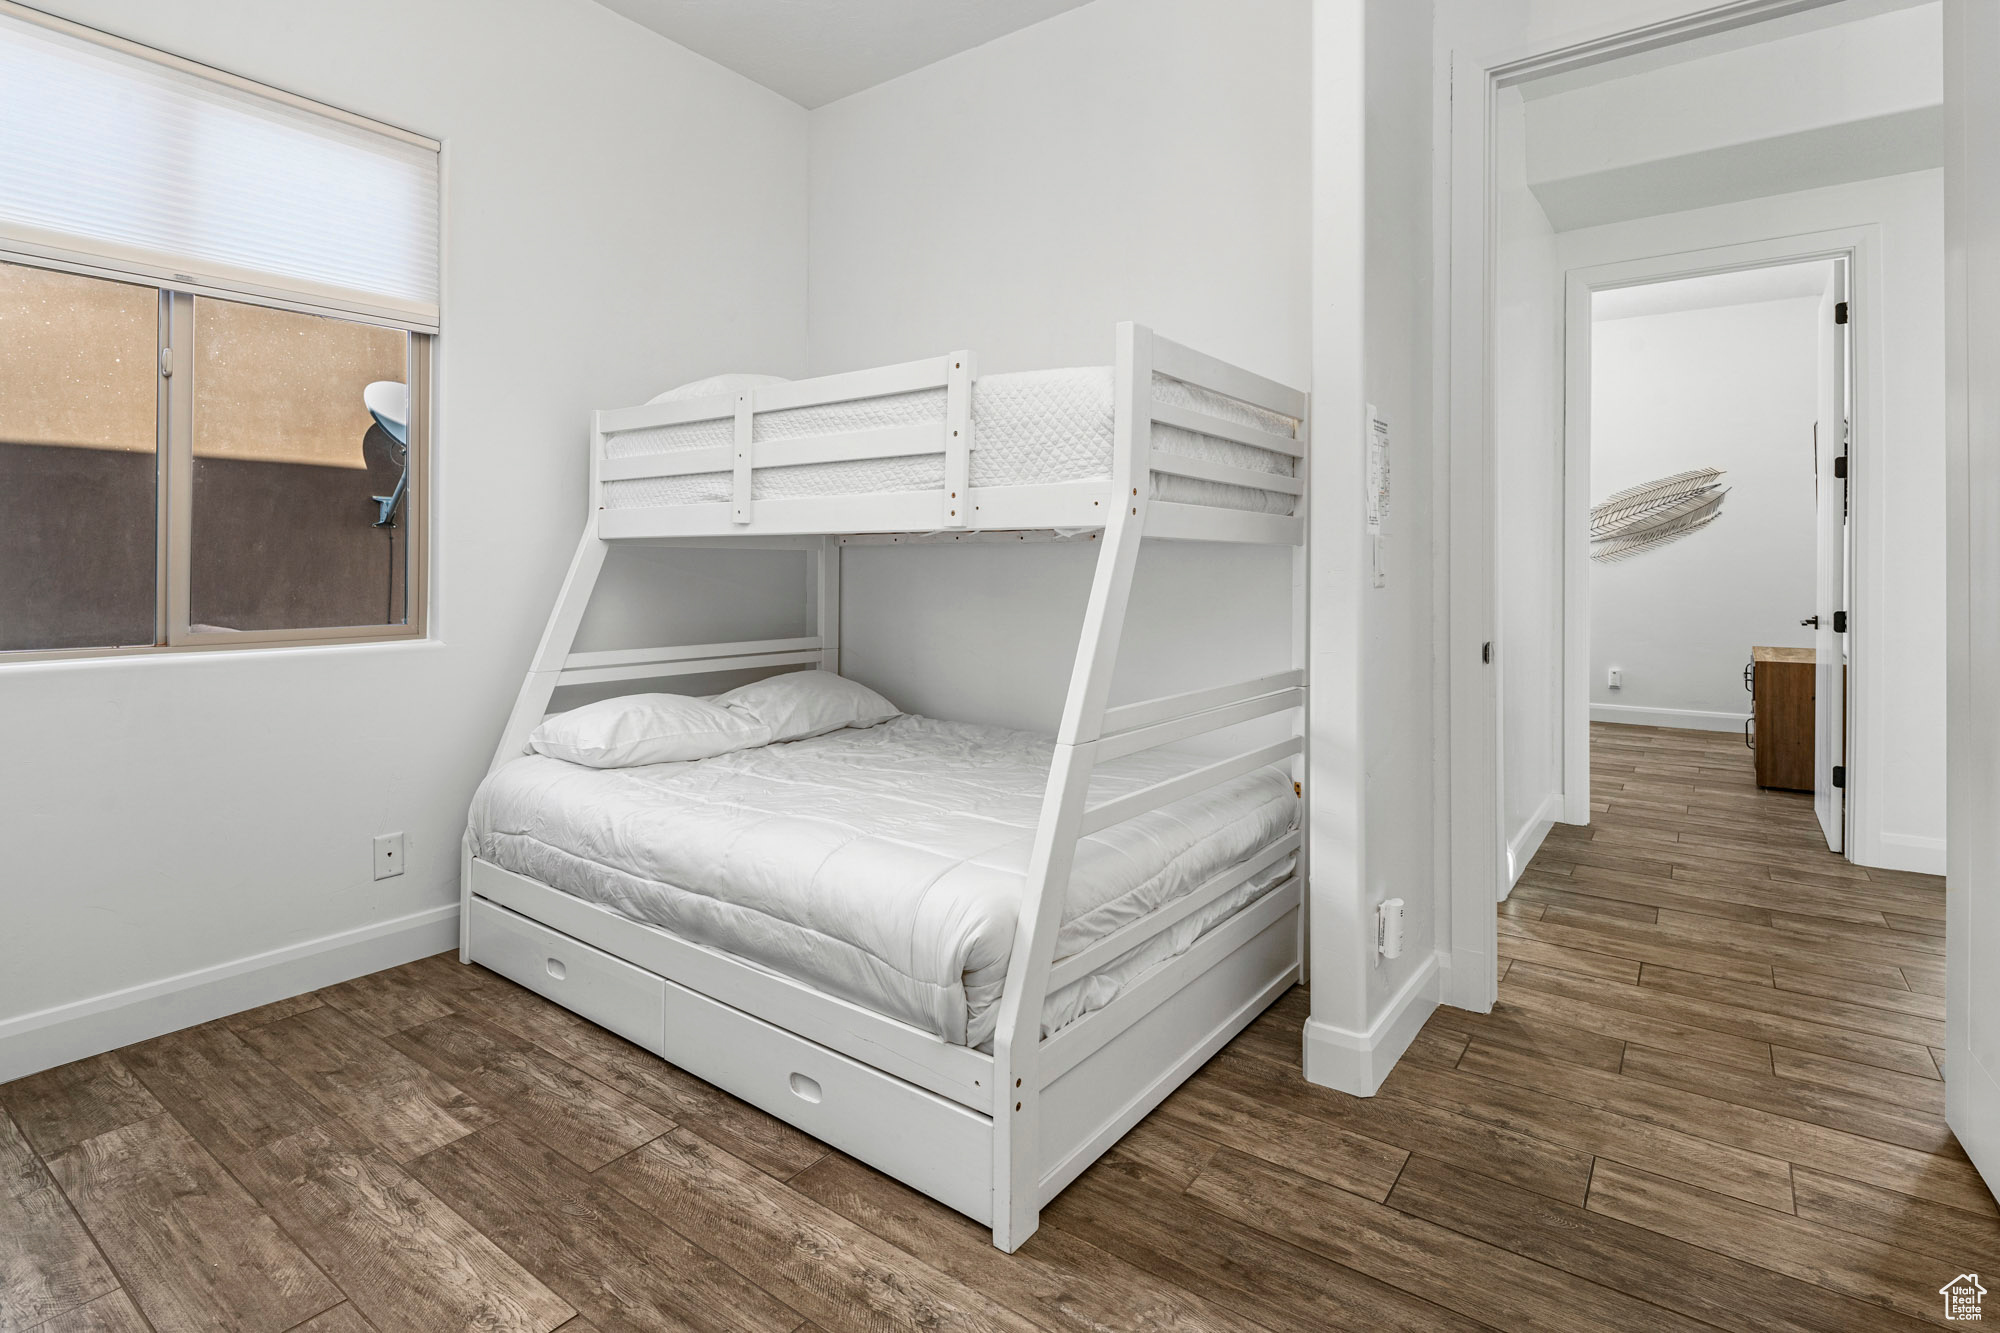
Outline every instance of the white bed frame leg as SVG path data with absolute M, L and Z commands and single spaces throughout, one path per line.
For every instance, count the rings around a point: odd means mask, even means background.
M 472 832 L 469 825 L 461 839 L 460 874 L 460 904 L 458 957 L 462 964 L 470 964 L 470 930 L 472 887 Z
M 995 1036 L 995 1076 L 993 1233 L 996 1246 L 1011 1254 L 1038 1229 L 1043 1160 L 1039 1135 L 1041 1013 L 1067 897 L 1069 879 L 1148 507 L 1152 366 L 1150 330 L 1124 322 L 1117 327 L 1116 420 L 1113 475 L 1125 503 L 1109 517 L 1104 532 L 1032 853 Z
M 815 557 L 815 600 L 817 632 L 821 641 L 821 669 L 836 674 L 840 673 L 841 581 L 841 565 L 842 549 L 840 537 L 831 535 L 821 538 Z

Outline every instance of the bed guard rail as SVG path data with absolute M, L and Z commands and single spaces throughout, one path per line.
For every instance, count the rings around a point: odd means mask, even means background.
M 1212 877 L 1196 889 L 1155 912 L 1121 928 L 1052 966 L 1048 986 L 1052 991 L 1099 972 L 1121 956 L 1200 911 L 1299 850 L 1303 836 L 1301 830 L 1294 830 L 1256 855 Z
M 823 639 L 817 635 L 803 637 L 641 649 L 577 652 L 566 655 L 557 684 L 566 686 L 711 673 L 753 668 L 820 664 L 823 654 Z
M 1094 757 L 1097 762 L 1144 751 L 1306 706 L 1305 671 L 1295 669 L 1224 686 L 1202 689 L 1106 709 Z M 1089 975 L 1136 946 L 1181 922 L 1300 849 L 1303 832 L 1295 829 L 1246 860 L 1215 875 L 1192 892 L 1052 965 L 1048 985 L 1050 991 Z M 1271 744 L 1255 747 L 1117 799 L 1084 809 L 1078 827 L 1079 838 L 1207 788 L 1303 753 L 1302 733 Z
M 1304 708 L 1303 671 L 1293 671 L 1232 686 L 1131 705 L 1127 716 L 1149 717 L 1151 710 L 1182 708 L 1157 721 L 1113 731 L 1119 710 L 1106 710 L 1106 727 L 1096 744 L 1094 760 L 1099 762 L 1180 741 L 1274 713 Z M 1247 750 L 1115 799 L 1084 808 L 1077 835 L 1084 836 L 1304 752 L 1302 734 Z
M 612 483 L 722 473 L 731 474 L 730 522 L 743 527 L 753 523 L 754 472 L 764 468 L 875 460 L 931 454 L 943 456 L 944 486 L 935 526 L 946 529 L 967 528 L 974 369 L 972 353 L 962 350 L 942 356 L 799 381 L 747 388 L 732 393 L 595 413 L 593 507 L 606 509 L 602 488 Z M 840 431 L 802 439 L 756 440 L 755 419 L 761 414 L 942 389 L 946 397 L 943 421 Z M 619 437 L 673 427 L 728 420 L 732 424 L 731 444 L 613 456 L 610 444 Z
M 1153 426 L 1168 426 L 1202 436 L 1253 447 L 1291 460 L 1288 471 L 1272 472 L 1174 453 L 1154 446 L 1152 431 L 1147 432 L 1143 463 L 1148 473 L 1174 476 L 1302 499 L 1308 494 L 1309 395 L 1153 333 L 1147 335 L 1152 372 L 1227 397 L 1296 423 L 1288 434 L 1234 421 L 1194 408 L 1161 401 L 1148 383 L 1136 386 L 1144 396 L 1144 410 Z M 1257 512 L 1205 504 L 1154 500 L 1145 526 L 1149 537 L 1298 544 L 1303 540 L 1304 519 L 1296 502 L 1290 514 Z

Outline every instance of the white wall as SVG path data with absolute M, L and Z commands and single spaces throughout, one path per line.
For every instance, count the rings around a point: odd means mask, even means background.
M 910 711 L 1053 734 L 1060 716 L 1099 543 L 1079 541 L 1009 545 L 848 546 L 843 557 L 842 670 Z M 1110 699 L 1124 703 L 1290 669 L 1291 584 L 1289 550 L 1153 542 L 1143 546 Z M 1194 749 L 1241 748 L 1248 743 L 1233 731 L 1216 733 Z
M 1394 0 L 1318 0 L 1314 7 L 1313 245 L 1315 445 L 1312 553 L 1312 1013 L 1305 1036 L 1306 1077 L 1363 1096 L 1375 1091 L 1439 999 L 1435 783 L 1430 737 L 1440 703 L 1432 670 L 1434 570 L 1431 505 L 1430 259 L 1431 37 L 1429 6 Z M 1364 525 L 1366 407 L 1371 403 L 1390 427 L 1393 494 L 1379 588 Z M 1407 949 L 1397 960 L 1382 960 L 1373 948 L 1375 906 L 1393 896 L 1407 903 Z
M 1495 652 L 1500 679 L 1502 811 L 1509 872 L 1503 890 L 1510 889 L 1561 812 L 1562 548 L 1560 394 L 1561 280 L 1556 261 L 1555 233 L 1527 178 L 1527 123 L 1520 91 L 1504 88 L 1497 99 L 1495 128 L 1497 181 L 1495 266 L 1494 435 L 1498 497 L 1499 610 Z
M 1884 12 L 1663 64 L 1655 53 L 1532 82 L 1522 89 L 1528 99 L 1529 180 L 1556 227 L 1563 229 L 1935 167 L 1941 162 L 1941 6 L 1932 4 Z
M 1740 731 L 1751 707 L 1742 676 L 1752 646 L 1813 647 L 1813 634 L 1798 624 L 1815 602 L 1815 483 L 1812 444 L 1818 408 L 1819 297 L 1808 297 L 1597 321 L 1593 325 L 1591 375 L 1591 488 L 1593 501 L 1622 489 L 1695 468 L 1720 467 L 1728 492 L 1719 518 L 1697 533 L 1662 547 L 1591 567 L 1591 695 L 1593 720 Z M 1622 688 L 1608 687 L 1607 668 L 1621 668 Z
M 1434 528 L 1429 504 L 1433 410 L 1429 355 L 1432 324 L 1430 195 L 1431 6 L 1399 0 L 1366 0 L 1364 286 L 1366 396 L 1391 425 L 1394 490 L 1382 586 L 1373 586 L 1372 571 L 1362 591 L 1362 688 L 1364 873 L 1363 929 L 1349 947 L 1365 978 L 1363 1021 L 1385 1043 L 1376 1054 L 1392 1061 L 1432 1007 L 1437 943 L 1433 731 L 1437 682 L 1433 669 Z M 1405 951 L 1398 960 L 1380 960 L 1373 949 L 1372 907 L 1390 896 L 1406 902 Z M 1357 515 L 1340 512 L 1333 521 L 1356 524 Z
M 811 113 L 811 362 L 824 373 L 970 348 L 982 373 L 1111 362 L 1115 322 L 1129 319 L 1290 384 L 1308 382 L 1307 0 L 1099 0 Z M 1053 732 L 1058 719 L 1097 545 L 1089 542 L 1034 546 L 850 547 L 844 557 L 843 670 L 915 710 Z M 1169 544 L 1146 551 L 1112 700 L 1224 682 L 1289 665 L 1290 551 L 1276 548 L 1225 550 Z
M 814 368 L 822 373 L 972 347 L 984 372 L 1109 363 L 1113 324 L 1130 319 L 1287 383 L 1304 383 L 1308 369 L 1308 0 L 1099 0 L 812 112 L 811 350 Z
M 0 971 L 0 1077 L 331 981 L 450 943 L 463 819 L 583 521 L 587 410 L 646 397 L 664 385 L 746 365 L 798 374 L 806 368 L 806 113 L 587 0 L 345 0 L 271 7 L 252 0 L 45 0 L 44 9 L 436 137 L 447 144 L 443 332 L 438 348 L 433 639 L 425 644 L 164 657 L 0 668 L 0 808 L 8 859 L 0 896 L 8 962 Z M 409 868 L 399 879 L 371 880 L 371 837 L 404 830 Z M 259 955 L 333 948 L 284 972 L 257 971 Z M 157 984 L 178 995 L 85 1018 Z

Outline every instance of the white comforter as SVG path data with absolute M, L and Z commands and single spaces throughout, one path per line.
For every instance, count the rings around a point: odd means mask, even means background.
M 599 771 L 536 755 L 516 759 L 490 776 L 476 794 L 470 816 L 477 855 L 515 872 L 859 1002 L 956 1042 L 977 1046 L 991 1038 L 1053 743 L 1008 729 L 905 715 L 886 724 L 685 763 Z M 1079 847 L 1056 957 L 1068 956 L 1259 850 L 1295 824 L 1298 804 L 1288 774 L 1272 766 L 1094 834 Z M 1155 942 L 1050 996 L 1042 1017 L 1048 1031 L 1108 1002 L 1134 975 L 1179 951 L 1287 873 L 1283 862 Z M 1104 765 L 1092 780 L 1092 804 L 1142 788 L 1205 761 L 1152 751 Z

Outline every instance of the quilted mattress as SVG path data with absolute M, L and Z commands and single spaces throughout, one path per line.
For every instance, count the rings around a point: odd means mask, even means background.
M 857 1002 L 953 1041 L 977 1047 L 991 1041 L 1011 951 L 1031 842 L 1053 750 L 1050 739 L 1008 729 L 905 715 L 882 725 L 682 763 L 597 771 L 535 754 L 513 760 L 490 775 L 475 797 L 470 818 L 475 854 L 506 869 Z M 1191 890 L 1267 846 L 1295 825 L 1299 807 L 1288 772 L 1274 765 L 1105 829 L 1080 843 L 1057 945 L 1058 961 Z M 1147 943 L 1046 998 L 1043 1029 L 1052 1031 L 1109 1002 L 1135 977 L 1187 947 L 1290 873 L 1289 858 Z M 1134 791 L 1199 765 L 1203 759 L 1154 751 L 1105 764 L 1092 779 L 1092 803 Z
M 1106 477 L 1111 469 L 1115 416 L 1112 371 L 1108 366 L 985 375 L 974 383 L 970 482 L 975 487 L 1052 483 Z M 831 496 L 942 488 L 944 460 L 939 454 L 756 469 L 752 499 Z M 944 422 L 946 394 L 940 389 L 759 414 L 753 419 L 755 441 L 784 441 L 853 430 Z M 732 474 L 720 472 L 610 482 L 605 489 L 608 508 L 620 509 L 730 501 Z M 1164 452 L 1280 475 L 1293 474 L 1291 456 L 1155 423 L 1154 446 Z M 607 455 L 618 459 L 732 444 L 733 421 L 720 419 L 617 434 L 607 441 Z M 1296 500 L 1286 494 L 1155 473 L 1156 499 L 1286 515 Z M 1292 435 L 1295 421 L 1156 373 L 1155 400 L 1279 434 Z

